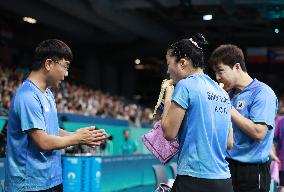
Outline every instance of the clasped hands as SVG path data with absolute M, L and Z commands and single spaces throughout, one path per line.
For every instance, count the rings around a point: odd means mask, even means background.
M 94 126 L 89 126 L 91 127 L 86 127 L 78 129 L 75 133 L 78 139 L 79 139 L 79 143 L 77 144 L 86 145 L 87 145 L 91 147 L 99 146 L 103 142 L 107 139 L 107 133 L 102 129 L 96 129 L 96 127 Z

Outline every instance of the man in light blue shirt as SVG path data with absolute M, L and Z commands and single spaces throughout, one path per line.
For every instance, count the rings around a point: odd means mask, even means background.
M 105 133 L 101 130 L 96 130 L 94 126 L 80 129 L 76 133 L 71 133 L 60 129 L 58 123 L 56 106 L 53 95 L 48 87 L 57 87 L 68 73 L 69 64 L 72 59 L 72 53 L 70 49 L 64 42 L 54 39 L 50 39 L 42 42 L 38 45 L 35 51 L 35 59 L 31 73 L 29 76 L 17 90 L 15 94 L 10 107 L 8 123 L 7 144 L 7 153 L 5 165 L 5 192 L 18 192 L 35 191 L 62 192 L 62 179 L 61 154 L 59 149 L 78 144 L 84 144 L 92 146 L 99 145 L 105 138 Z
M 241 192 L 268 192 L 270 185 L 269 160 L 269 155 L 273 140 L 274 124 L 274 120 L 277 110 L 278 101 L 275 94 L 269 86 L 261 82 L 256 79 L 252 79 L 248 74 L 246 68 L 243 53 L 241 49 L 234 45 L 226 44 L 228 45 L 222 45 L 215 49 L 210 58 L 210 62 L 215 70 L 217 81 L 223 83 L 225 90 L 229 91 L 232 105 L 232 124 L 234 132 L 234 143 L 232 149 L 228 151 L 227 155 L 233 182 L 234 191 Z
M 196 37 L 181 40 L 171 45 L 167 51 L 166 57 L 168 66 L 168 73 L 174 84 L 176 84 L 175 89 L 168 81 L 168 85 L 161 85 L 166 87 L 164 106 L 164 110 L 162 116 L 162 126 L 165 138 L 171 140 L 178 136 L 179 145 L 177 172 L 177 176 L 172 188 L 172 192 L 232 192 L 232 186 L 228 164 L 225 159 L 225 155 L 228 144 L 228 139 L 230 134 L 231 120 L 230 114 L 231 106 L 230 101 L 228 96 L 219 85 L 203 72 L 204 64 L 202 45 L 207 44 L 205 39 L 200 33 Z

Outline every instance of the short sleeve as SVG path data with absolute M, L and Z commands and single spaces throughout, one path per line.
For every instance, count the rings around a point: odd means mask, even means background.
M 267 88 L 263 88 L 255 96 L 250 109 L 250 118 L 253 122 L 260 123 L 265 123 L 271 130 L 274 126 L 275 122 L 274 122 L 277 109 L 278 105 L 277 97 L 276 96 L 272 90 Z
M 188 87 L 186 85 L 187 81 L 183 80 L 181 80 L 181 81 L 177 83 L 176 87 L 175 87 L 173 95 L 172 100 L 173 101 L 179 105 L 184 109 L 186 110 L 189 106 L 190 99 L 189 96 L 190 95 L 189 92 Z
M 36 95 L 29 92 L 30 93 L 24 93 L 15 97 L 15 109 L 20 119 L 21 123 L 21 127 L 22 131 L 26 131 L 32 129 L 39 129 L 46 130 L 45 122 L 42 107 L 39 100 Z

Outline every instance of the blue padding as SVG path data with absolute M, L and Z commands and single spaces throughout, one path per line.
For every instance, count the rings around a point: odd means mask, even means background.
M 110 118 L 103 118 L 94 116 L 90 116 L 74 114 L 63 113 L 59 113 L 58 115 L 59 121 L 79 122 L 81 123 L 96 124 L 110 125 L 119 126 L 129 126 L 128 121 L 126 120 L 122 120 Z
M 77 192 L 75 191 L 86 192 L 99 192 L 101 191 L 100 187 L 101 177 L 101 166 L 102 158 L 100 157 L 86 157 L 64 156 L 62 160 L 63 160 L 63 183 L 64 191 L 72 191 Z
M 134 156 L 114 156 L 110 157 L 90 156 L 63 156 L 62 158 L 64 191 L 73 192 L 77 191 L 84 192 L 99 192 L 122 191 L 133 191 L 137 192 L 146 191 L 154 191 L 155 187 L 155 177 L 152 165 L 157 164 L 161 164 L 156 158 L 151 155 L 136 155 Z M 165 166 L 168 178 L 173 178 L 169 167 L 169 163 L 177 161 L 176 156 Z M 4 176 L 4 158 L 0 158 L 0 181 Z

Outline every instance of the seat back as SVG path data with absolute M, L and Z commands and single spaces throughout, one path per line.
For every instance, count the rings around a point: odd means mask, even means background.
M 165 167 L 162 165 L 152 165 L 154 171 L 156 183 L 156 188 L 158 187 L 160 183 L 167 183 L 168 181 L 168 180 Z
M 2 179 L 1 182 L 1 187 L 3 192 L 4 192 L 4 179 Z
M 177 163 L 175 162 L 171 162 L 173 163 L 169 163 L 171 164 L 169 165 L 171 169 L 174 180 L 175 179 L 177 175 Z

